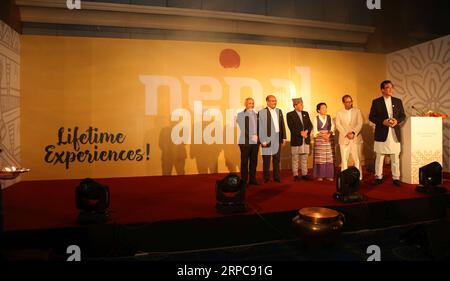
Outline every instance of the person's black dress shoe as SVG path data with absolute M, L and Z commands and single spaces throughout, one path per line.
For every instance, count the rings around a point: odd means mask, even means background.
M 399 186 L 401 186 L 401 184 L 400 180 L 393 180 L 394 185 Z
M 379 185 L 383 183 L 382 179 L 375 179 L 374 181 L 374 185 Z
M 299 177 L 298 176 L 294 176 L 294 182 L 298 182 L 299 181 Z
M 250 181 L 249 184 L 252 185 L 260 185 L 255 179 L 254 181 Z
M 269 179 L 264 179 L 264 183 L 268 183 L 269 181 Z
M 311 179 L 311 177 L 307 176 L 309 175 L 305 175 L 301 177 L 303 179 L 301 180 L 310 181 Z
M 281 183 L 281 180 L 278 178 L 274 179 L 275 182 Z

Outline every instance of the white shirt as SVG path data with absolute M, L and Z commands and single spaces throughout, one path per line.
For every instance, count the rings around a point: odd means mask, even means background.
M 301 111 L 299 111 L 295 110 L 301 121 L 302 125 L 304 125 L 303 122 L 303 117 Z
M 257 113 L 254 109 L 250 109 L 249 112 L 249 121 L 253 122 L 252 123 L 250 128 L 249 128 L 251 136 L 252 135 L 257 135 Z
M 346 110 L 347 124 L 350 124 L 351 123 L 351 119 L 352 113 L 353 108 L 348 109 L 350 110 Z
M 279 126 L 278 111 L 277 113 L 276 108 L 272 109 L 269 106 L 268 108 L 272 118 L 274 125 L 276 134 L 277 133 L 279 133 L 280 129 L 279 131 Z
M 384 97 L 384 100 L 385 104 L 388 114 L 389 118 L 392 118 L 393 114 L 392 105 L 392 100 L 390 96 L 388 98 Z

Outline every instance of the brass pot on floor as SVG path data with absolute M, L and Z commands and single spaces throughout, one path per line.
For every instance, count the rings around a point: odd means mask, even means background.
M 299 209 L 298 215 L 293 220 L 293 225 L 301 239 L 301 241 L 304 245 L 325 246 L 333 245 L 338 239 L 341 233 L 345 218 L 341 213 L 332 209 L 317 207 Z

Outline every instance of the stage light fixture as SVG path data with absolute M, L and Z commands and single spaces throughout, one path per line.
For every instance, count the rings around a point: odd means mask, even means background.
M 442 176 L 443 178 L 442 169 L 443 171 L 441 164 L 435 161 L 424 166 L 419 169 L 419 184 L 416 188 L 417 192 L 429 194 L 446 193 L 447 189 L 442 186 Z
M 76 207 L 80 210 L 77 221 L 80 224 L 103 223 L 107 221 L 109 216 L 109 203 L 110 199 L 109 188 L 89 178 L 85 178 L 87 179 L 82 180 L 76 188 Z
M 216 182 L 216 208 L 220 213 L 229 214 L 234 213 L 245 212 L 247 209 L 245 201 L 245 188 L 246 182 L 234 173 L 230 173 L 221 180 Z
M 336 187 L 337 191 L 333 194 L 333 198 L 339 201 L 347 203 L 363 201 L 363 196 L 357 192 L 359 188 L 360 182 L 360 171 L 355 167 L 351 167 L 341 172 L 337 175 Z

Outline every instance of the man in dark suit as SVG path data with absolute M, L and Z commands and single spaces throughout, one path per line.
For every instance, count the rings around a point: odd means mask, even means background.
M 298 172 L 299 157 L 300 159 L 300 165 L 302 173 L 302 179 L 307 180 L 311 179 L 307 176 L 307 159 L 310 152 L 310 136 L 313 126 L 308 113 L 309 112 L 303 111 L 303 102 L 301 98 L 293 99 L 293 105 L 295 109 L 287 114 L 287 123 L 291 133 L 291 140 L 292 170 L 294 178 L 294 181 L 299 181 Z
M 247 182 L 252 185 L 258 185 L 258 182 L 256 180 L 256 173 L 258 153 L 259 148 L 258 135 L 258 113 L 254 109 L 254 100 L 251 98 L 247 98 L 245 101 L 245 110 L 238 113 L 237 118 L 237 122 L 240 130 L 239 141 L 239 146 L 241 153 L 241 178 Z
M 383 166 L 385 154 L 390 156 L 393 181 L 394 185 L 401 186 L 400 177 L 399 156 L 401 149 L 401 135 L 399 126 L 406 118 L 402 102 L 400 99 L 393 97 L 394 86 L 392 82 L 387 79 L 380 84 L 382 95 L 383 96 L 373 100 L 369 116 L 369 120 L 375 124 L 375 137 L 374 150 L 376 154 L 375 169 L 375 179 L 374 184 L 379 186 L 383 181 Z
M 259 138 L 262 147 L 263 163 L 263 170 L 264 182 L 268 182 L 270 177 L 270 160 L 272 157 L 273 167 L 273 180 L 279 183 L 281 182 L 279 171 L 280 171 L 280 159 L 281 145 L 284 145 L 286 137 L 286 133 L 283 116 L 281 109 L 276 108 L 277 100 L 274 95 L 268 95 L 266 98 L 267 107 L 259 111 Z

